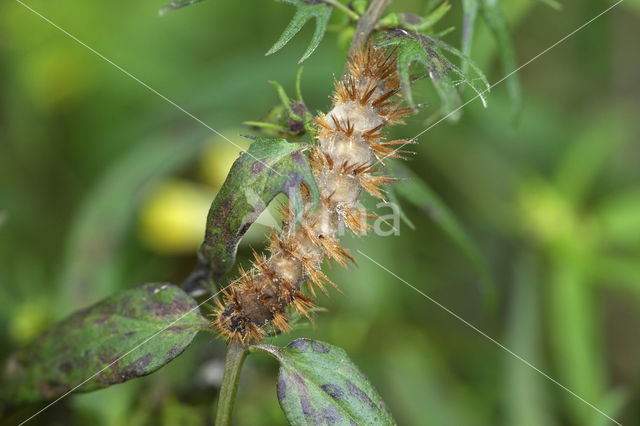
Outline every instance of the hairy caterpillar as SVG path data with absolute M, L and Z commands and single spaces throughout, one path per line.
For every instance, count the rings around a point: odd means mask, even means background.
M 365 218 L 376 216 L 359 211 L 356 203 L 363 189 L 382 199 L 381 186 L 395 180 L 389 177 L 377 175 L 376 158 L 381 163 L 385 158 L 399 156 L 393 146 L 407 143 L 401 140 L 383 142 L 381 130 L 386 125 L 401 122 L 401 118 L 410 114 L 412 109 L 397 106 L 399 102 L 391 98 L 398 93 L 400 85 L 396 70 L 396 60 L 393 54 L 368 46 L 349 58 L 349 71 L 346 77 L 336 83 L 331 111 L 326 114 L 319 113 L 314 120 L 317 130 L 317 139 L 310 153 L 311 164 L 321 196 L 319 206 L 312 213 L 310 196 L 303 191 L 304 211 L 301 223 L 297 225 L 292 212 L 285 208 L 282 231 L 277 235 L 272 229 L 268 257 L 255 253 L 254 267 L 248 272 L 241 270 L 241 277 L 224 295 L 215 312 L 213 326 L 219 334 L 227 339 L 245 344 L 259 342 L 265 335 L 264 325 L 271 323 L 283 332 L 290 328 L 285 312 L 290 305 L 303 314 L 309 316 L 309 309 L 314 306 L 311 298 L 300 291 L 303 283 L 308 280 L 311 293 L 315 296 L 314 287 L 326 293 L 325 284 L 336 286 L 321 272 L 321 264 L 326 255 L 342 265 L 354 260 L 340 245 L 336 237 L 338 230 L 345 225 L 355 232 L 365 232 L 369 226 Z

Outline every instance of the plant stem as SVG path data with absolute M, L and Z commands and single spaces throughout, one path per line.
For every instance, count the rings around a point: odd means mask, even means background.
M 355 20 L 359 20 L 359 15 L 355 12 L 339 2 L 340 1 L 334 0 L 323 0 L 323 2 L 332 6 L 339 9 Z
M 242 345 L 235 343 L 229 343 L 226 356 L 223 376 L 218 400 L 215 424 L 217 426 L 226 426 L 230 425 L 236 396 L 239 378 L 243 363 L 248 352 L 247 348 Z
M 352 56 L 364 46 L 371 32 L 375 29 L 375 25 L 390 2 L 390 0 L 372 0 L 364 14 L 359 18 L 354 35 L 349 50 L 349 56 Z M 342 78 L 348 73 L 348 65 L 347 63 L 343 69 Z

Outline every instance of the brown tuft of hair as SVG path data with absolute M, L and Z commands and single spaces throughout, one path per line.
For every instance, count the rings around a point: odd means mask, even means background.
M 367 220 L 378 217 L 358 207 L 357 200 L 363 190 L 383 200 L 383 187 L 397 179 L 378 174 L 386 158 L 399 158 L 404 151 L 395 148 L 410 142 L 402 140 L 383 141 L 385 126 L 396 123 L 413 112 L 411 108 L 399 107 L 399 101 L 393 97 L 401 90 L 396 70 L 396 56 L 392 53 L 369 45 L 348 59 L 349 74 L 341 81 L 335 83 L 332 110 L 326 114 L 319 112 L 313 121 L 317 129 L 316 142 L 309 151 L 309 162 L 319 188 L 321 201 L 315 212 L 311 211 L 311 195 L 308 187 L 301 183 L 301 193 L 304 207 L 301 223 L 295 223 L 293 210 L 285 204 L 279 208 L 283 218 L 283 229 L 278 233 L 271 228 L 269 235 L 269 257 L 253 252 L 252 268 L 248 271 L 240 268 L 239 277 L 216 304 L 211 327 L 225 339 L 246 345 L 258 342 L 266 336 L 265 326 L 270 323 L 280 332 L 290 331 L 288 311 L 293 311 L 311 320 L 315 306 L 314 299 L 302 292 L 303 284 L 307 282 L 308 291 L 314 298 L 317 290 L 327 295 L 327 284 L 337 289 L 336 285 L 322 272 L 321 265 L 324 259 L 328 258 L 343 266 L 356 261 L 341 245 L 337 237 L 338 229 L 345 226 L 358 235 L 366 234 L 371 227 Z

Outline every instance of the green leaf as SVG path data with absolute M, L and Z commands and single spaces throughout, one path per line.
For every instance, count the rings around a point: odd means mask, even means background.
M 354 11 L 360 15 L 364 14 L 368 5 L 368 0 L 351 0 L 351 5 Z
M 640 189 L 635 189 L 611 196 L 601 206 L 596 213 L 599 224 L 599 231 L 605 243 L 622 247 L 635 248 L 640 248 Z M 640 281 L 640 276 L 638 276 L 638 281 Z
M 588 270 L 589 276 L 596 284 L 628 292 L 634 295 L 640 296 L 640 265 L 637 260 L 637 256 L 623 256 L 619 255 L 615 256 L 599 255 L 594 256 Z
M 456 88 L 449 83 L 445 83 L 434 79 L 433 85 L 436 92 L 441 100 L 441 106 L 440 108 L 442 116 L 446 116 L 448 121 L 457 122 L 460 118 L 462 114 L 461 108 L 463 103 L 461 95 Z
M 597 298 L 587 280 L 584 268 L 585 259 L 576 258 L 574 254 L 566 255 L 554 255 L 548 288 L 550 297 L 549 310 L 547 317 L 550 328 L 555 371 L 558 371 L 558 380 L 586 400 L 599 407 L 606 390 L 606 365 L 603 352 L 605 347 L 602 342 L 600 325 L 602 322 L 598 315 Z M 562 401 L 568 415 L 574 424 L 588 424 L 597 414 L 586 404 L 576 404 L 575 399 L 572 395 L 564 394 Z
M 562 8 L 562 4 L 559 2 L 555 0 L 537 0 L 542 3 L 543 3 L 552 8 L 556 10 L 561 10 Z
M 389 164 L 392 175 L 401 179 L 393 185 L 391 190 L 424 212 L 442 229 L 445 234 L 461 251 L 470 262 L 478 273 L 491 301 L 495 290 L 495 284 L 489 267 L 480 249 L 466 232 L 454 214 L 437 195 L 423 180 L 407 167 L 397 161 Z
M 302 62 L 310 56 L 317 47 L 322 39 L 326 30 L 327 24 L 331 14 L 332 7 L 325 3 L 314 0 L 278 0 L 292 4 L 297 8 L 295 15 L 280 37 L 266 54 L 269 55 L 276 52 L 286 45 L 294 35 L 298 33 L 303 26 L 312 18 L 316 18 L 316 27 L 311 41 L 306 51 L 298 63 Z
M 165 14 L 170 11 L 175 10 L 203 1 L 204 0 L 175 0 L 177 1 L 173 1 L 165 6 L 161 9 L 159 11 L 159 15 L 161 16 Z
M 398 13 L 392 12 L 378 21 L 380 25 L 397 27 L 397 26 L 414 31 L 428 31 L 439 21 L 443 18 L 446 13 L 450 10 L 451 6 L 448 2 L 443 2 L 433 11 L 424 17 L 411 13 Z
M 541 322 L 539 309 L 541 288 L 538 262 L 533 254 L 525 252 L 519 255 L 514 263 L 513 283 L 511 291 L 505 341 L 505 345 L 515 352 L 535 365 L 541 365 Z M 549 425 L 553 424 L 550 417 L 550 398 L 546 386 L 534 372 L 524 366 L 520 360 L 505 352 L 503 369 L 505 379 L 502 396 L 503 406 L 505 414 L 505 423 L 514 426 L 526 426 Z
M 586 126 L 579 131 L 575 139 L 571 143 L 562 157 L 557 167 L 556 178 L 557 183 L 566 198 L 577 203 L 583 201 L 598 181 L 598 175 L 604 171 L 617 148 L 628 140 L 631 133 L 626 122 L 620 119 L 620 115 L 610 114 L 602 114 L 597 118 L 586 121 Z
M 204 241 L 199 252 L 199 264 L 193 274 L 187 281 L 212 280 L 216 282 L 231 268 L 235 260 L 238 243 L 249 227 L 273 199 L 280 193 L 287 195 L 299 222 L 303 213 L 303 202 L 299 184 L 304 183 L 310 190 L 312 197 L 312 210 L 316 209 L 319 199 L 319 192 L 311 169 L 303 152 L 309 145 L 305 143 L 290 143 L 283 139 L 257 138 L 246 153 L 242 154 L 234 163 L 223 185 L 213 202 L 208 214 Z M 208 282 L 209 288 L 213 284 Z
M 301 67 L 297 75 L 296 84 L 297 99 L 290 99 L 282 86 L 278 83 L 274 81 L 269 81 L 276 89 L 280 101 L 280 105 L 276 105 L 262 121 L 246 121 L 242 124 L 250 125 L 264 131 L 268 134 L 274 135 L 278 137 L 289 137 L 296 138 L 301 136 L 312 129 L 313 116 L 308 110 L 302 99 L 300 88 Z
M 614 419 L 619 418 L 630 400 L 631 393 L 626 389 L 619 389 L 608 390 L 599 403 L 598 408 Z M 588 424 L 587 422 L 585 426 L 604 426 L 611 425 L 612 422 L 605 416 L 593 414 Z
M 409 29 L 414 29 L 418 31 L 422 31 L 431 29 L 434 25 L 442 19 L 447 12 L 451 9 L 451 5 L 448 1 L 444 1 L 434 10 L 422 19 L 418 25 Z M 408 21 L 408 19 L 406 18 L 403 20 Z M 409 15 L 408 13 L 404 15 Z
M 39 401 L 55 398 L 82 384 L 76 391 L 90 391 L 107 387 L 150 374 L 180 355 L 191 342 L 197 332 L 208 327 L 208 321 L 200 314 L 195 301 L 178 287 L 168 283 L 151 283 L 136 287 L 106 299 L 86 309 L 79 311 L 55 325 L 29 346 L 15 354 L 9 359 L 0 392 L 0 401 L 11 404 Z
M 396 424 L 384 402 L 365 376 L 349 358 L 343 349 L 326 343 L 307 339 L 296 339 L 285 348 L 269 345 L 259 345 L 251 348 L 275 357 L 280 363 L 280 367 L 277 388 L 277 396 L 289 423 L 299 425 L 337 424 L 341 425 L 364 424 L 391 425 Z
M 486 101 L 483 94 L 489 90 L 489 85 L 483 73 L 472 61 L 455 48 L 443 42 L 437 38 L 428 36 L 404 29 L 392 29 L 387 32 L 387 38 L 380 43 L 381 46 L 397 46 L 397 68 L 403 90 L 406 94 L 409 105 L 413 106 L 414 102 L 410 87 L 411 80 L 410 67 L 413 62 L 418 62 L 424 66 L 442 100 L 442 113 L 446 115 L 453 114 L 461 103 L 460 95 L 456 89 L 458 85 L 465 84 L 473 89 L 486 107 Z M 469 73 L 465 74 L 444 55 L 443 51 L 462 58 L 467 62 L 478 78 L 473 78 Z M 483 83 L 478 85 L 478 80 Z
M 461 47 L 461 51 L 466 57 L 470 57 L 471 52 L 471 48 L 475 25 L 475 20 L 476 22 L 480 2 L 477 0 L 462 0 L 463 15 L 462 34 Z M 466 74 L 468 72 L 469 64 L 467 60 L 463 60 L 461 67 L 462 72 Z
M 71 231 L 64 245 L 64 258 L 57 281 L 60 294 L 56 299 L 60 301 L 55 308 L 62 315 L 69 313 L 69 306 L 85 306 L 95 301 L 113 294 L 121 281 L 119 275 L 124 256 L 121 249 L 139 207 L 140 194 L 148 187 L 149 182 L 180 170 L 193 161 L 207 139 L 199 133 L 184 138 L 181 143 L 177 144 L 174 136 L 159 139 L 157 136 L 135 146 L 114 162 L 93 186 L 73 217 L 70 226 Z
M 401 219 L 409 226 L 411 230 L 416 230 L 415 226 L 401 206 L 396 193 L 395 186 L 391 186 L 386 193 L 390 203 L 395 205 L 399 212 Z
M 503 73 L 510 76 L 506 80 L 507 91 L 511 101 L 514 119 L 518 117 L 521 110 L 521 92 L 519 79 L 515 70 L 517 66 L 515 54 L 508 26 L 499 5 L 498 0 L 487 0 L 479 2 L 482 15 L 485 21 L 493 34 L 497 44 Z

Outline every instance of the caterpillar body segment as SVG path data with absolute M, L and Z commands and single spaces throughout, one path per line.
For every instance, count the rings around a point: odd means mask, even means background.
M 224 294 L 215 311 L 213 326 L 220 335 L 227 339 L 245 344 L 257 343 L 266 336 L 265 326 L 270 323 L 283 332 L 289 329 L 287 310 L 290 306 L 308 317 L 314 306 L 313 299 L 301 291 L 303 282 L 309 282 L 311 295 L 317 290 L 326 293 L 328 285 L 336 287 L 322 272 L 321 265 L 325 258 L 329 258 L 344 266 L 354 259 L 340 244 L 337 238 L 338 231 L 345 226 L 357 233 L 365 233 L 370 225 L 365 220 L 373 215 L 361 211 L 356 203 L 363 190 L 382 199 L 382 187 L 395 179 L 378 174 L 385 159 L 400 156 L 394 147 L 406 141 L 383 141 L 383 128 L 390 124 L 401 123 L 401 119 L 412 112 L 410 108 L 397 107 L 399 102 L 394 98 L 400 88 L 396 67 L 395 56 L 369 46 L 349 59 L 349 74 L 336 84 L 332 100 L 332 109 L 326 114 L 320 113 L 313 119 L 318 131 L 316 143 L 310 150 L 310 162 L 322 200 L 313 212 L 311 206 L 311 197 L 303 186 L 303 217 L 298 225 L 290 208 L 284 207 L 283 229 L 278 233 L 272 230 L 269 240 L 269 257 L 254 253 L 253 267 L 247 272 L 241 269 L 239 278 Z

